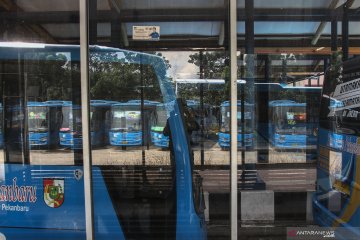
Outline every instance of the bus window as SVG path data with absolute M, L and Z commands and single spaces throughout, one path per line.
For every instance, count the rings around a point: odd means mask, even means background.
M 115 218 L 108 218 L 107 222 L 118 223 L 126 239 L 174 239 L 178 236 L 188 236 L 193 239 L 204 239 L 203 223 L 202 186 L 200 176 L 193 175 L 192 168 L 192 156 L 181 111 L 181 107 L 177 102 L 169 80 L 166 76 L 166 66 L 163 59 L 159 56 L 136 53 L 129 54 L 126 50 L 94 48 L 91 53 L 94 61 L 94 65 L 90 88 L 95 89 L 92 91 L 91 102 L 101 98 L 114 103 L 110 106 L 109 121 L 109 145 L 105 148 L 92 148 L 94 176 L 94 192 L 100 191 L 101 186 L 107 189 L 113 210 L 116 214 Z M 113 79 L 112 84 L 107 91 L 96 88 L 107 77 Z M 95 208 L 100 206 L 100 196 L 95 193 L 94 198 Z M 166 137 L 163 130 L 168 122 L 171 136 Z M 197 225 L 190 222 L 190 214 L 194 219 Z M 109 61 L 108 55 L 115 57 L 114 61 Z M 185 177 L 180 177 L 183 171 L 187 173 Z M 105 123 L 105 115 L 102 119 Z
M 4 134 L 4 159 L 1 163 L 0 172 L 1 188 L 9 191 L 0 191 L 1 216 L 0 225 L 0 231 L 7 239 L 34 238 L 51 239 L 56 231 L 60 239 L 67 237 L 78 239 L 85 239 L 84 190 L 80 157 L 73 152 L 60 150 L 59 135 L 62 119 L 62 101 L 69 100 L 72 94 L 77 95 L 81 90 L 70 85 L 81 79 L 75 77 L 73 66 L 79 51 L 73 47 L 44 46 L 43 44 L 35 44 L 33 48 L 22 47 L 17 42 L 7 47 L 0 47 L 0 62 L 3 67 L 2 72 L 3 100 L 2 104 L 4 124 L 1 123 L 1 129 Z M 58 80 L 66 91 L 50 86 L 55 85 Z M 59 214 L 61 218 L 53 218 Z M 18 79 L 14 80 L 14 74 Z

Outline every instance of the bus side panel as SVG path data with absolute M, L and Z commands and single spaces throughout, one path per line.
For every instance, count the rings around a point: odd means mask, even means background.
M 85 201 L 84 196 L 82 172 L 82 168 L 74 166 L 30 166 L 14 164 L 4 164 L 4 172 L 0 172 L 0 231 L 9 239 L 24 239 L 24 235 L 29 239 L 51 239 L 55 237 L 57 239 L 76 239 L 85 238 L 85 212 L 84 205 Z M 124 239 L 116 214 L 114 210 L 102 176 L 98 168 L 94 168 L 93 174 L 97 179 L 94 189 L 94 207 L 95 231 L 97 239 L 108 239 L 109 236 L 118 239 Z M 50 189 L 56 185 L 48 184 L 56 181 L 60 183 L 63 195 L 57 198 L 58 205 L 50 195 Z
M 0 226 L 6 226 L 30 228 L 43 228 L 83 230 L 85 225 L 83 186 L 83 180 L 76 180 L 74 175 L 77 167 L 70 167 L 50 166 L 32 166 L 9 164 L 5 164 L 4 175 L 2 177 L 0 197 L 0 202 L 1 206 L 0 211 Z M 58 202 L 60 205 L 55 207 L 56 202 L 44 193 L 44 185 L 46 179 L 63 181 L 61 188 L 63 195 Z
M 102 239 L 107 240 L 112 238 L 121 240 L 125 238 L 118 219 L 117 214 L 114 208 L 110 197 L 102 174 L 100 168 L 96 167 L 93 167 L 93 184 L 94 212 L 95 236 L 96 239 Z

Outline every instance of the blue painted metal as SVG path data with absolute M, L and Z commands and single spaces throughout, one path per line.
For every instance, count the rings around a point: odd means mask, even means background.
M 6 178 L 0 181 L 1 188 L 0 197 L 0 231 L 8 239 L 27 239 L 85 239 L 85 232 L 84 185 L 83 178 L 76 177 L 76 171 L 83 171 L 82 167 L 74 166 L 46 166 L 11 164 L 6 164 L 4 170 L 6 174 Z M 124 237 L 106 187 L 99 168 L 93 166 L 93 175 L 96 179 L 96 183 L 94 186 L 94 204 L 95 234 L 96 239 L 107 239 L 110 237 L 117 239 L 124 239 Z M 58 208 L 49 207 L 44 200 L 44 179 L 57 179 L 64 180 L 64 201 Z

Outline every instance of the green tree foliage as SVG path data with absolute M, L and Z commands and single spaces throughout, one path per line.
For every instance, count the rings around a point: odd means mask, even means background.
M 165 75 L 167 68 L 171 67 L 168 61 L 164 59 L 165 63 L 165 70 L 162 61 L 153 63 L 159 72 L 155 72 L 153 67 L 148 64 L 138 64 L 139 58 L 143 55 L 133 52 L 125 52 L 122 55 L 116 52 L 93 52 L 90 54 L 89 67 L 90 89 L 91 99 L 100 99 L 120 101 L 126 101 L 141 98 L 141 94 L 143 94 L 144 99 L 162 101 L 158 80 L 156 74 L 161 74 Z M 79 61 L 71 62 L 70 55 L 64 53 L 44 52 L 26 55 L 25 72 L 27 72 L 28 86 L 30 100 L 40 101 L 53 100 L 73 100 L 73 94 L 79 94 L 80 88 L 80 74 Z M 163 57 L 158 52 L 158 57 Z
M 68 89 L 71 88 L 71 71 L 69 71 L 70 65 L 65 54 L 59 53 L 50 52 L 48 53 L 44 52 L 42 53 L 31 53 L 26 56 L 25 67 L 25 71 L 27 74 L 27 78 L 29 89 L 35 89 L 32 93 L 30 90 L 30 99 L 33 100 L 43 101 L 51 99 L 69 99 L 69 93 Z
M 156 74 L 165 74 L 166 69 L 162 66 L 155 66 L 155 68 L 160 69 L 161 73 L 156 73 L 152 65 L 144 64 L 137 64 L 138 61 L 141 61 L 141 55 L 133 52 L 130 52 L 125 55 L 125 59 L 119 59 L 118 54 L 114 52 L 108 53 L 100 53 L 91 53 L 90 62 L 90 93 L 92 99 L 105 99 L 125 102 L 129 100 L 140 99 L 142 93 L 144 99 L 151 100 L 162 101 L 162 99 L 159 84 Z M 167 63 L 166 68 L 171 67 Z
M 218 106 L 224 101 L 228 99 L 229 94 L 229 88 L 230 70 L 228 64 L 229 58 L 224 51 L 210 51 L 208 52 L 195 53 L 189 56 L 188 62 L 197 65 L 201 71 L 201 77 L 208 80 L 215 79 L 225 79 L 225 85 L 209 85 L 204 87 L 204 102 L 210 104 L 214 106 Z M 180 94 L 182 98 L 189 99 L 194 99 L 199 100 L 201 84 L 183 84 L 179 89 Z

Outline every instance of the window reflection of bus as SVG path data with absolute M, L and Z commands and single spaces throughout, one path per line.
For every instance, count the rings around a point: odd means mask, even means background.
M 85 203 L 93 200 L 94 239 L 206 239 L 206 225 L 204 215 L 204 202 L 200 175 L 193 171 L 191 148 L 188 142 L 184 126 L 182 108 L 175 100 L 175 95 L 166 73 L 167 66 L 161 57 L 153 55 L 106 47 L 89 46 L 89 54 L 102 64 L 113 63 L 122 71 L 131 69 L 130 76 L 136 76 L 141 66 L 154 73 L 152 86 L 144 85 L 152 90 L 157 88 L 165 104 L 170 104 L 167 114 L 174 148 L 172 158 L 164 165 L 127 165 L 120 161 L 95 163 L 91 166 L 94 195 L 90 198 L 86 198 L 84 187 L 90 180 L 83 175 L 84 168 L 68 161 L 68 157 L 77 155 L 50 152 L 30 155 L 28 149 L 23 147 L 28 140 L 27 135 L 23 133 L 28 131 L 23 103 L 24 99 L 6 97 L 3 102 L 6 124 L 4 124 L 5 140 L 5 159 L 3 163 L 3 174 L 0 174 L 1 185 L 18 193 L 13 195 L 11 191 L 2 192 L 2 215 L 7 216 L 0 218 L 0 233 L 9 239 L 42 239 L 85 239 L 87 235 Z M 18 71 L 14 85 L 22 97 L 26 95 L 23 90 L 28 88 L 25 78 L 33 66 L 40 67 L 47 61 L 55 61 L 55 65 L 63 69 L 56 58 L 46 58 L 48 54 L 66 53 L 67 62 L 73 64 L 79 63 L 80 50 L 79 46 L 16 43 L 8 43 L 0 46 L 0 61 L 5 62 L 12 61 Z M 80 106 L 64 102 L 62 110 L 64 132 L 81 131 Z M 3 74 L 0 80 L 4 83 L 13 79 L 12 75 Z M 51 154 L 60 155 L 65 161 L 55 162 Z M 103 73 L 91 64 L 89 67 L 98 74 Z M 71 94 L 78 95 L 80 90 L 74 87 Z M 21 139 L 19 146 L 11 147 L 17 139 Z M 133 82 L 140 78 L 133 77 L 131 84 L 141 84 Z M 131 155 L 121 151 L 120 157 Z M 72 81 L 77 85 L 79 79 L 75 77 Z M 19 153 L 19 158 L 14 158 L 14 153 Z M 77 70 L 76 65 L 74 69 L 67 69 L 72 72 Z M 12 197 L 13 202 L 4 199 Z M 1 65 L 6 69 L 7 64 Z M 7 90 L 11 94 L 13 90 Z
M 319 136 L 318 147 L 317 182 L 316 192 L 313 199 L 313 214 L 315 222 L 321 226 L 330 227 L 335 227 L 335 233 L 338 239 L 360 239 L 360 203 L 359 199 L 360 193 L 360 111 L 359 103 L 360 89 L 360 57 L 337 64 L 335 64 L 326 71 L 323 90 L 321 100 L 321 106 L 318 136 Z
M 82 128 L 81 111 L 81 107 L 77 105 L 74 105 L 70 102 L 64 102 L 62 109 L 63 116 L 63 120 L 62 125 L 60 131 L 60 145 L 63 147 L 69 147 L 73 149 L 82 149 Z M 115 103 L 111 101 L 99 100 L 91 100 L 90 105 L 90 121 L 91 139 L 91 143 L 93 147 L 97 147 L 104 146 L 109 144 L 108 134 L 109 130 L 109 117 L 111 105 Z
M 167 112 L 164 104 L 161 103 L 156 105 L 156 123 L 152 126 L 151 127 L 151 139 L 153 144 L 158 147 L 164 148 L 168 148 L 169 146 L 169 137 L 164 135 L 163 132 L 165 125 L 166 127 L 167 117 Z
M 114 146 L 141 146 L 142 144 L 147 145 L 151 143 L 151 128 L 156 121 L 156 106 L 159 102 L 144 100 L 142 105 L 140 100 L 132 100 L 125 103 L 121 103 L 115 104 L 111 107 L 111 125 L 109 133 L 110 144 Z
M 57 103 L 37 102 L 28 102 L 27 105 L 28 122 L 29 140 L 29 144 L 31 148 L 38 147 L 50 147 L 54 148 L 58 146 L 59 142 L 59 132 L 61 121 L 61 104 Z
M 4 143 L 3 132 L 3 110 L 2 103 L 0 103 L 0 148 L 3 148 Z
M 317 142 L 317 138 L 314 134 L 317 126 L 317 121 L 314 116 L 308 120 L 307 115 L 306 103 L 299 103 L 294 101 L 288 100 L 276 100 L 269 102 L 269 125 L 268 134 L 267 138 L 274 148 L 288 149 L 295 148 L 293 149 L 305 148 L 310 145 L 314 146 Z M 308 121 L 311 119 L 313 121 Z
M 244 127 L 245 131 L 242 135 L 241 112 L 241 101 L 238 101 L 237 106 L 237 112 L 238 134 L 237 139 L 238 147 L 243 147 L 242 138 L 244 134 L 244 146 L 249 147 L 253 146 L 254 142 L 254 136 L 252 123 L 254 118 L 254 105 L 245 102 L 244 107 L 244 121 L 245 125 Z M 218 142 L 220 147 L 224 150 L 230 148 L 230 102 L 225 100 L 220 106 L 221 118 L 221 122 L 220 131 L 218 134 Z
M 210 129 L 211 130 L 218 129 L 218 126 L 216 118 L 213 112 L 213 108 L 210 104 L 204 103 L 201 107 L 201 103 L 197 100 L 186 100 L 186 104 L 187 106 L 194 115 L 197 123 L 199 127 L 199 130 L 193 132 L 192 137 L 194 143 L 202 141 L 206 140 L 200 138 L 209 138 Z

